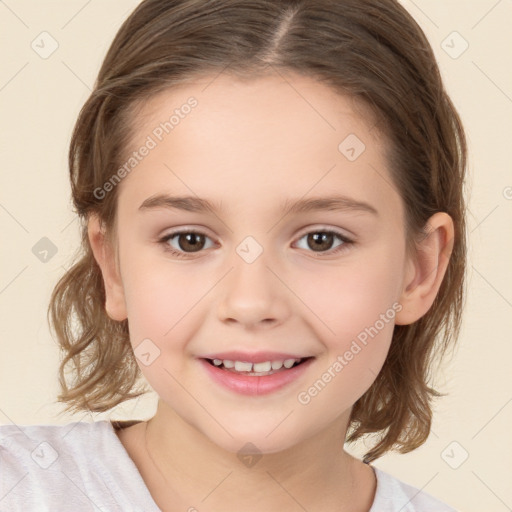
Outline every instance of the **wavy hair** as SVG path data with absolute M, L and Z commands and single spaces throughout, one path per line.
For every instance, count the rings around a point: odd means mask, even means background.
M 138 386 L 141 375 L 130 344 L 127 320 L 114 322 L 105 312 L 105 291 L 101 271 L 93 255 L 87 233 L 88 215 L 97 214 L 108 235 L 115 228 L 117 188 L 100 198 L 97 192 L 120 166 L 135 129 L 133 121 L 138 107 L 157 93 L 205 75 L 215 76 L 222 72 L 247 81 L 264 74 L 269 68 L 307 75 L 358 101 L 377 121 L 388 142 L 388 167 L 405 206 L 407 246 L 414 248 L 427 229 L 426 220 L 436 212 L 447 212 L 454 221 L 455 233 L 451 257 L 437 297 L 428 312 L 412 325 L 396 325 L 387 359 L 373 384 L 352 408 L 347 439 L 350 443 L 367 434 L 380 434 L 379 442 L 365 454 L 364 461 L 369 463 L 391 449 L 406 453 L 425 443 L 431 429 L 432 399 L 443 395 L 428 385 L 433 369 L 458 337 L 465 295 L 466 247 L 464 188 L 467 151 L 465 134 L 457 112 L 446 92 L 431 46 L 419 25 L 396 0 L 145 0 L 131 13 L 117 33 L 103 61 L 93 91 L 82 108 L 74 128 L 69 150 L 69 169 L 74 209 L 80 218 L 82 241 L 74 262 L 53 289 L 47 316 L 63 354 L 59 370 L 60 393 L 57 399 L 69 410 L 107 411 L 122 402 L 148 392 Z M 65 373 L 69 365 L 73 379 Z

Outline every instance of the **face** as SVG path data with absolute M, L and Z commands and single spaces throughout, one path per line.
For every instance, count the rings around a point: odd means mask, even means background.
M 120 293 L 109 292 L 111 313 L 128 319 L 131 340 L 141 371 L 158 396 L 164 409 L 170 409 L 216 444 L 234 452 L 249 441 L 266 453 L 286 449 L 347 419 L 350 409 L 375 380 L 387 356 L 402 290 L 408 278 L 403 206 L 387 168 L 385 141 L 350 98 L 337 95 L 327 87 L 308 78 L 290 74 L 285 77 L 271 75 L 246 83 L 221 75 L 154 96 L 138 115 L 132 151 L 145 145 L 151 149 L 139 151 L 136 164 L 119 185 L 117 239 L 119 253 Z M 293 368 L 277 370 L 273 375 L 241 375 L 223 367 L 216 368 L 204 359 L 271 361 L 310 358 Z M 292 208 L 296 202 L 337 198 L 328 208 L 316 208 L 323 202 L 309 203 L 310 208 Z M 165 196 L 191 196 L 196 204 L 161 199 Z M 210 202 L 211 209 L 196 208 L 199 199 Z M 178 108 L 172 128 L 164 124 Z M 191 96 L 197 101 L 192 108 L 183 107 Z

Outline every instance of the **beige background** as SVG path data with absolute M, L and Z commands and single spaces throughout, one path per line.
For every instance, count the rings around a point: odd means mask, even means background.
M 426 444 L 408 455 L 392 454 L 379 458 L 375 465 L 467 512 L 499 512 L 512 509 L 511 461 L 512 390 L 510 366 L 512 359 L 512 273 L 510 269 L 512 202 L 512 180 L 510 150 L 512 143 L 512 30 L 512 3 L 508 0 L 464 0 L 458 1 L 404 0 L 404 5 L 424 29 L 436 53 L 448 89 L 466 127 L 470 148 L 469 184 L 472 189 L 468 213 L 470 237 L 469 292 L 462 335 L 456 356 L 437 372 L 437 388 L 448 395 L 437 402 L 431 436 Z M 1 423 L 33 424 L 99 420 L 111 417 L 145 419 L 154 413 L 155 395 L 127 403 L 108 414 L 65 416 L 56 417 L 63 407 L 54 403 L 57 392 L 58 349 L 47 328 L 46 310 L 52 287 L 65 269 L 78 242 L 78 222 L 71 210 L 67 168 L 67 148 L 76 116 L 91 90 L 101 61 L 119 26 L 139 1 L 62 0 L 58 1 L 10 0 L 0 3 L 0 24 L 2 63 L 0 68 L 1 148 L 0 222 L 2 237 L 0 268 L 0 329 Z M 30 45 L 45 30 L 59 43 L 56 51 L 44 60 Z M 57 253 L 44 264 L 31 250 L 45 236 L 57 246 Z M 347 447 L 350 452 L 363 455 L 364 445 Z M 470 45 L 465 52 L 453 59 L 464 47 L 464 39 Z M 50 39 L 46 39 L 45 49 L 50 49 Z

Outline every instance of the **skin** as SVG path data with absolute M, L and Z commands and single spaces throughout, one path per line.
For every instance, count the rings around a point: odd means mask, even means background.
M 373 470 L 343 450 L 351 408 L 376 379 L 388 353 L 394 324 L 411 324 L 429 311 L 447 267 L 454 230 L 450 216 L 439 212 L 429 219 L 430 232 L 414 255 L 407 255 L 403 203 L 386 166 L 384 138 L 351 99 L 337 94 L 313 79 L 293 74 L 269 76 L 245 82 L 221 74 L 151 97 L 138 114 L 133 149 L 140 147 L 154 128 L 193 95 L 199 103 L 119 184 L 117 237 L 119 265 L 93 214 L 89 220 L 89 239 L 105 281 L 107 314 L 116 321 L 128 318 L 133 349 L 148 337 L 161 353 L 148 367 L 138 360 L 142 373 L 159 396 L 156 416 L 122 431 L 118 434 L 161 510 L 238 511 L 369 511 L 377 487 Z M 214 384 L 199 362 L 198 356 L 228 350 L 270 350 L 316 357 L 302 377 L 268 396 L 243 396 Z M 307 405 L 299 403 L 297 395 L 308 388 L 348 349 L 359 333 L 376 322 L 395 303 L 402 309 Z M 379 215 L 361 211 L 322 211 L 286 215 L 278 209 L 285 199 L 320 197 L 339 193 L 370 204 Z M 223 211 L 200 213 L 161 208 L 142 212 L 137 210 L 144 200 L 160 192 L 195 196 L 222 203 Z M 178 228 L 195 228 L 206 235 L 200 252 L 192 252 L 183 235 L 165 243 L 185 253 L 185 259 L 171 255 L 158 240 Z M 341 242 L 336 237 L 319 252 L 305 234 L 333 229 L 355 241 L 334 255 Z M 349 134 L 355 134 L 367 147 L 352 163 L 337 148 Z M 264 252 L 250 265 L 235 250 L 248 235 L 255 239 Z M 252 468 L 242 464 L 236 453 L 249 441 L 264 455 Z

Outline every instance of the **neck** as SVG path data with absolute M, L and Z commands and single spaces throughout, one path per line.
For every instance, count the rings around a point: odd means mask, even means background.
M 217 445 L 159 401 L 158 410 L 154 417 L 146 423 L 143 443 L 152 468 L 152 494 L 162 510 L 166 510 L 163 504 L 172 502 L 173 510 L 207 510 L 229 512 L 243 510 L 247 512 L 266 510 L 270 512 L 287 510 L 330 511 L 368 511 L 373 500 L 374 489 L 362 488 L 362 478 L 368 484 L 369 467 L 362 468 L 363 464 L 342 449 L 347 428 L 349 411 L 329 428 L 293 447 L 276 453 L 257 454 L 252 457 L 226 451 Z

